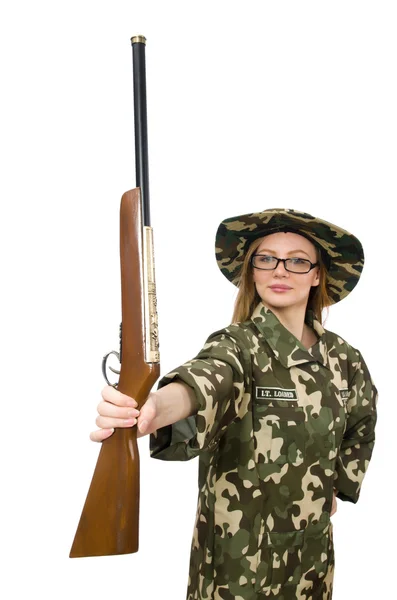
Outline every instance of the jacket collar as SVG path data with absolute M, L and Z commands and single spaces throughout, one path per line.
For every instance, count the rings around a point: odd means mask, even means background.
M 328 355 L 326 343 L 326 331 L 318 320 L 314 317 L 314 312 L 310 309 L 306 310 L 305 322 L 312 327 L 319 337 L 318 341 L 309 349 L 305 348 L 301 342 L 283 325 L 272 311 L 261 302 L 256 307 L 251 316 L 251 319 L 258 329 L 263 335 L 277 359 L 287 368 L 307 362 L 317 362 L 329 368 Z

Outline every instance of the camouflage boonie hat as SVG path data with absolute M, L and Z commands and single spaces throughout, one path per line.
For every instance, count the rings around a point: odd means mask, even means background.
M 217 264 L 225 277 L 238 287 L 243 261 L 251 243 L 258 238 L 281 231 L 289 231 L 297 233 L 307 238 L 320 249 L 323 261 L 327 269 L 327 290 L 333 304 L 340 301 L 352 291 L 358 282 L 364 265 L 364 255 L 362 245 L 356 237 L 347 231 L 335 225 L 304 212 L 292 209 L 273 208 L 257 213 L 250 213 L 245 215 L 228 218 L 222 221 L 218 228 L 216 235 L 215 248 Z

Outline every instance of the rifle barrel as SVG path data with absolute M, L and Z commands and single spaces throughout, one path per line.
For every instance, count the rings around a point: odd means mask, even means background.
M 136 187 L 140 188 L 142 203 L 142 224 L 145 226 L 150 226 L 150 207 L 149 184 L 148 145 L 147 122 L 146 76 L 145 50 L 146 40 L 145 36 L 135 36 L 131 38 L 133 58 L 133 77 L 134 99 L 134 117 L 135 139 L 135 156 L 136 178 Z

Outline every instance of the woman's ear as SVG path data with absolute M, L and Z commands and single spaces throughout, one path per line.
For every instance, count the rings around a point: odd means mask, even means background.
M 316 276 L 312 284 L 312 286 L 318 286 L 320 283 L 320 267 L 315 267 L 316 271 Z

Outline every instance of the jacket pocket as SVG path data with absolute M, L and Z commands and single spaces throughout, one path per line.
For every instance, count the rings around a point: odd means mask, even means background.
M 303 581 L 313 583 L 314 590 L 320 586 L 327 573 L 328 568 L 334 563 L 333 528 L 332 523 L 327 513 L 323 513 L 326 515 L 326 522 L 319 522 L 314 525 L 312 523 L 305 529 L 304 542 L 302 549 L 302 575 Z
M 313 593 L 320 589 L 328 570 L 334 563 L 334 553 L 332 533 L 332 523 L 325 517 L 324 521 L 309 525 L 306 529 L 282 533 L 276 532 L 265 532 L 260 536 L 261 542 L 259 551 L 255 584 L 255 591 L 260 594 L 268 595 L 276 595 L 288 586 L 299 586 L 299 589 L 312 590 Z
M 295 531 L 282 533 L 274 532 L 265 532 L 262 538 L 262 542 L 258 556 L 258 560 L 255 587 L 256 592 L 268 595 L 271 591 L 278 592 L 285 586 L 295 586 L 300 582 L 302 571 L 302 549 L 304 541 L 304 530 Z
M 306 433 L 305 424 L 305 414 L 302 407 L 294 406 L 280 406 L 281 402 L 276 406 L 274 400 L 271 405 L 256 403 L 253 409 L 255 459 L 257 463 L 274 464 L 282 465 L 287 463 L 298 466 L 304 462 L 305 456 Z

